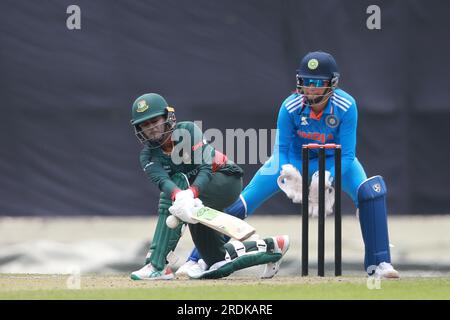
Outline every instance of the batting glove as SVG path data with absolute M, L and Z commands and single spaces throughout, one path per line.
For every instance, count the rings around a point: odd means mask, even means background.
M 169 208 L 169 212 L 176 217 L 181 220 L 187 223 L 195 224 L 199 222 L 194 220 L 193 221 L 192 217 L 197 211 L 203 207 L 202 201 L 198 198 L 194 199 L 189 197 L 185 197 L 187 198 L 176 199 L 172 206 Z

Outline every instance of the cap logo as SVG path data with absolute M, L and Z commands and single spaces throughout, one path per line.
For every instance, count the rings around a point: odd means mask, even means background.
M 319 63 L 317 59 L 310 59 L 308 62 L 308 67 L 310 70 L 314 70 L 318 68 Z
M 146 101 L 144 100 L 142 100 L 137 103 L 138 107 L 136 110 L 136 111 L 140 113 L 146 111 L 149 107 Z

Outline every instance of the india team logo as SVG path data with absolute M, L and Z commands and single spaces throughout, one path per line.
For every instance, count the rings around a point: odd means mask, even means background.
M 317 59 L 310 59 L 308 62 L 308 67 L 310 70 L 314 70 L 318 67 L 319 63 Z
M 138 108 L 135 110 L 138 112 L 142 112 L 146 111 L 149 107 L 146 101 L 144 100 L 142 100 L 138 102 Z
M 335 115 L 330 115 L 326 117 L 325 121 L 327 126 L 331 128 L 336 128 L 338 126 L 339 122 Z

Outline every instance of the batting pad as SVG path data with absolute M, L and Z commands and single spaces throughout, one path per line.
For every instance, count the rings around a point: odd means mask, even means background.
M 183 223 L 179 223 L 177 227 L 173 229 L 169 228 L 166 223 L 166 219 L 170 215 L 169 208 L 172 204 L 172 202 L 170 194 L 161 193 L 158 209 L 158 220 L 155 232 L 150 249 L 150 256 L 145 263 L 151 263 L 156 270 L 163 270 L 167 263 L 167 256 L 169 252 L 174 251 L 182 234 Z M 171 177 L 172 181 L 181 189 L 186 189 L 189 187 L 189 183 L 185 175 L 181 173 L 177 173 Z

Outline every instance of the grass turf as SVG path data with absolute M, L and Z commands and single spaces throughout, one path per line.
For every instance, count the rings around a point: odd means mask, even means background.
M 0 274 L 0 299 L 149 299 L 170 300 L 174 299 L 201 300 L 213 300 L 218 299 L 225 300 L 254 299 L 258 300 L 293 299 L 297 300 L 302 299 L 450 299 L 450 278 L 441 277 L 431 278 L 405 278 L 397 280 L 382 280 L 380 289 L 369 289 L 367 285 L 367 279 L 362 277 L 319 278 L 315 277 L 304 278 L 298 277 L 277 277 L 273 279 L 263 281 L 258 279 L 245 277 L 234 277 L 218 280 L 178 280 L 153 282 L 147 281 L 131 281 L 127 275 L 86 275 L 81 277 L 80 289 L 67 289 L 68 276 L 62 275 L 20 275 Z

